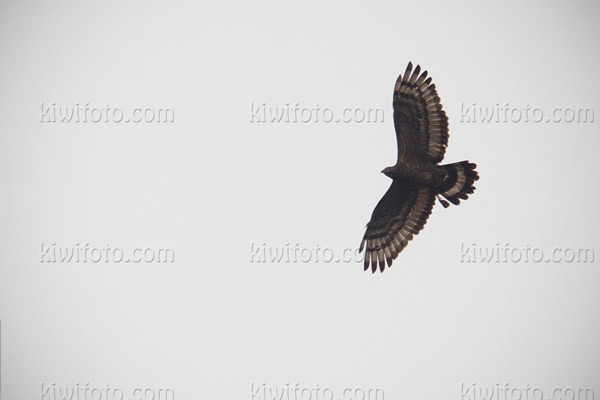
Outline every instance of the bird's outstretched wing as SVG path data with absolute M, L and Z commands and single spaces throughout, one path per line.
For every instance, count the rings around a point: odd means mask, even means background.
M 385 269 L 385 265 L 391 266 L 393 261 L 413 237 L 422 229 L 431 213 L 435 198 L 435 194 L 431 188 L 406 185 L 395 180 L 375 208 L 366 229 L 359 251 L 362 252 L 366 244 L 364 260 L 364 270 L 368 270 L 370 263 L 374 273 L 378 265 L 381 272 Z
M 394 120 L 398 146 L 398 161 L 402 160 L 407 155 L 412 157 L 416 156 L 425 159 L 437 164 L 443 160 L 448 140 L 448 120 L 442 106 L 434 84 L 431 84 L 431 78 L 427 78 L 427 70 L 420 75 L 421 69 L 418 64 L 413 72 L 410 61 L 404 74 L 399 76 L 395 85 L 393 99 Z

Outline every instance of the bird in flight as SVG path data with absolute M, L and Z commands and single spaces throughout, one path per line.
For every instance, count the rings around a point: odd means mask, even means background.
M 386 266 L 390 267 L 395 259 L 413 237 L 421 231 L 431 213 L 436 197 L 446 209 L 450 203 L 457 205 L 475 191 L 474 182 L 480 178 L 475 170 L 476 164 L 465 161 L 443 165 L 438 164 L 443 160 L 448 140 L 448 120 L 435 87 L 425 70 L 422 74 L 419 64 L 414 70 L 410 61 L 404 74 L 399 76 L 394 87 L 393 99 L 394 121 L 398 151 L 396 164 L 381 171 L 392 180 L 392 184 L 376 206 L 368 223 L 360 247 L 359 252 L 366 248 L 364 258 L 364 270 L 368 271 L 370 264 L 373 274 L 378 268 L 382 273 Z

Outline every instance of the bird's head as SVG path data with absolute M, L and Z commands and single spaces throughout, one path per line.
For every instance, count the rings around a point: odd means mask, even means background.
M 392 171 L 393 167 L 385 167 L 381 172 L 387 176 L 391 178 L 392 178 Z

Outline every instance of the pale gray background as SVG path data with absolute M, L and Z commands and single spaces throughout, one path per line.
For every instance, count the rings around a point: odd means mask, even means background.
M 194 2 L 55 2 L 3 1 L 0 7 L 0 263 L 0 317 L 2 321 L 2 399 L 39 399 L 41 381 L 66 386 L 88 382 L 94 385 L 173 387 L 177 398 L 248 399 L 251 382 L 284 385 L 384 388 L 387 399 L 460 399 L 460 382 L 491 386 L 509 381 L 512 386 L 592 386 L 600 396 L 600 264 L 460 264 L 460 244 L 510 242 L 516 245 L 594 247 L 598 257 L 599 124 L 460 124 L 460 103 L 532 105 L 543 107 L 594 107 L 600 120 L 599 5 L 592 1 L 535 1 L 398 2 L 234 2 L 208 5 Z M 444 210 L 437 204 L 425 229 L 385 274 L 363 273 L 361 264 L 250 264 L 250 242 L 318 244 L 336 249 L 358 246 L 372 209 L 390 183 L 379 171 L 396 160 L 390 101 L 394 82 L 409 60 L 423 65 L 434 78 L 450 121 L 450 144 L 445 161 L 477 161 L 482 179 L 474 196 L 459 207 Z M 320 104 L 332 107 L 382 107 L 387 111 L 385 124 L 249 124 L 251 102 Z M 69 244 L 88 241 L 97 245 L 174 247 L 175 264 L 40 264 L 40 242 Z M 40 124 L 41 102 L 109 104 L 122 107 L 150 106 L 175 108 L 174 124 Z

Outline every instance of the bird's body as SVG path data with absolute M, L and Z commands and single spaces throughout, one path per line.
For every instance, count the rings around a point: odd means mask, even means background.
M 385 168 L 382 172 L 392 179 L 392 184 L 375 208 L 369 222 L 359 250 L 366 248 L 364 266 L 366 271 L 371 264 L 373 273 L 378 269 L 383 272 L 386 265 L 391 266 L 393 261 L 413 237 L 420 232 L 427 220 L 437 198 L 446 209 L 450 203 L 457 205 L 475 190 L 473 183 L 479 178 L 475 164 L 465 161 L 443 165 L 438 164 L 443 160 L 448 140 L 448 119 L 442 108 L 438 94 L 426 71 L 420 74 L 420 65 L 412 72 L 412 63 L 409 63 L 404 76 L 400 75 L 395 85 L 393 98 L 394 118 L 398 150 L 398 157 L 395 165 Z
M 394 180 L 398 180 L 407 184 L 414 184 L 435 187 L 443 178 L 445 174 L 443 170 L 431 163 L 419 158 L 406 158 L 395 165 L 387 168 L 382 171 L 385 175 Z

